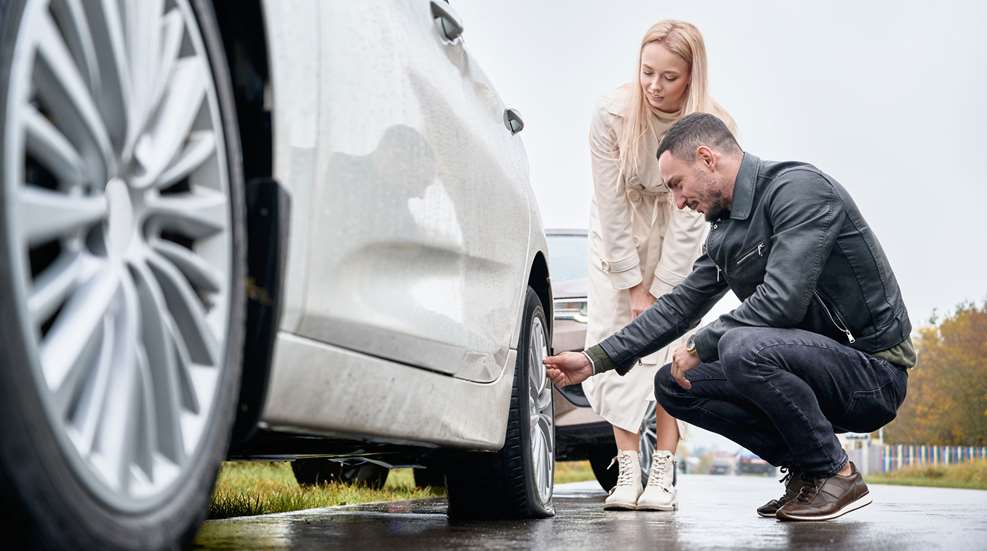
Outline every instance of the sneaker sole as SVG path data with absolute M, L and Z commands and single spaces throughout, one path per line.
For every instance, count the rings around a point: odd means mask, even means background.
M 604 510 L 626 510 L 630 511 L 637 510 L 637 507 L 635 503 L 608 503 L 604 505 Z
M 642 505 L 638 504 L 636 508 L 637 510 L 648 511 L 673 511 L 677 510 L 677 502 L 676 504 L 666 505 Z
M 872 498 L 868 492 L 859 498 L 833 513 L 821 516 L 806 516 L 792 515 L 779 510 L 777 518 L 784 521 L 822 521 L 831 520 L 863 507 L 872 503 Z
M 757 515 L 763 518 L 776 518 L 776 516 L 773 512 L 772 514 L 767 514 L 756 511 Z

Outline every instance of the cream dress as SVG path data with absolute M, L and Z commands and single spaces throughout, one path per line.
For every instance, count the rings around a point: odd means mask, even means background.
M 594 189 L 590 216 L 588 322 L 585 347 L 595 345 L 632 321 L 628 289 L 643 281 L 648 283 L 651 294 L 657 299 L 685 279 L 699 255 L 708 229 L 703 216 L 688 209 L 679 210 L 675 207 L 672 195 L 659 176 L 656 154 L 659 139 L 678 118 L 677 114 L 661 117 L 652 114 L 656 133 L 641 140 L 638 166 L 621 175 L 619 164 L 619 137 L 633 89 L 628 83 L 602 99 L 594 116 L 590 133 L 590 143 Z M 658 369 L 671 362 L 671 352 L 688 337 L 684 336 L 659 351 L 642 359 L 640 363 L 623 376 L 612 371 L 591 377 L 582 384 L 593 411 L 614 425 L 631 432 L 639 432 L 649 401 L 654 401 L 654 378 Z M 714 111 L 732 129 L 733 121 L 721 108 Z M 680 434 L 684 435 L 684 425 L 680 422 Z

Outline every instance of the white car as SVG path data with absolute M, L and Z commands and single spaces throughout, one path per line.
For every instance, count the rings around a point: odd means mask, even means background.
M 540 364 L 551 343 L 552 305 L 544 235 L 529 180 L 519 115 L 505 106 L 463 43 L 463 24 L 445 0 L 331 2 L 319 0 L 0 0 L 0 347 L 0 491 L 6 535 L 27 546 L 102 549 L 157 549 L 188 545 L 203 517 L 217 470 L 224 457 L 369 457 L 376 465 L 440 464 L 446 474 L 450 515 L 463 518 L 551 516 L 554 440 L 552 389 Z

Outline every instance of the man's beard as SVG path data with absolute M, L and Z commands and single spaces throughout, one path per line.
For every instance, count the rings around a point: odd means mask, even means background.
M 715 221 L 721 218 L 723 213 L 727 210 L 722 191 L 716 187 L 716 182 L 714 178 L 710 177 L 705 181 L 705 193 L 708 206 L 705 211 L 704 216 L 707 222 Z

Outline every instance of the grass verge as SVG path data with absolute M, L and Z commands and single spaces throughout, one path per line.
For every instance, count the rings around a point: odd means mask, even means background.
M 589 481 L 594 481 L 595 477 L 588 461 L 568 461 L 564 462 L 556 462 L 554 477 L 555 484 L 560 484 L 572 482 Z
M 919 486 L 972 489 L 987 490 L 987 460 L 977 462 L 945 466 L 941 465 L 922 465 L 905 467 L 885 475 L 869 475 L 865 478 L 868 483 Z
M 237 461 L 224 463 L 215 486 L 209 510 L 209 518 L 214 519 L 282 512 L 313 508 L 383 501 L 426 498 L 444 494 L 444 490 L 432 488 L 420 489 L 415 487 L 411 469 L 392 469 L 384 488 L 377 490 L 337 483 L 323 484 L 316 486 L 298 486 L 288 462 Z
M 217 519 L 292 511 L 313 508 L 410 499 L 419 499 L 444 495 L 444 488 L 419 489 L 415 487 L 411 469 L 394 469 L 390 473 L 383 489 L 379 490 L 336 483 L 324 484 L 317 486 L 298 486 L 288 462 L 244 461 L 231 461 L 224 464 L 219 474 L 209 509 L 209 519 Z M 555 484 L 588 480 L 595 480 L 588 461 L 556 463 Z

